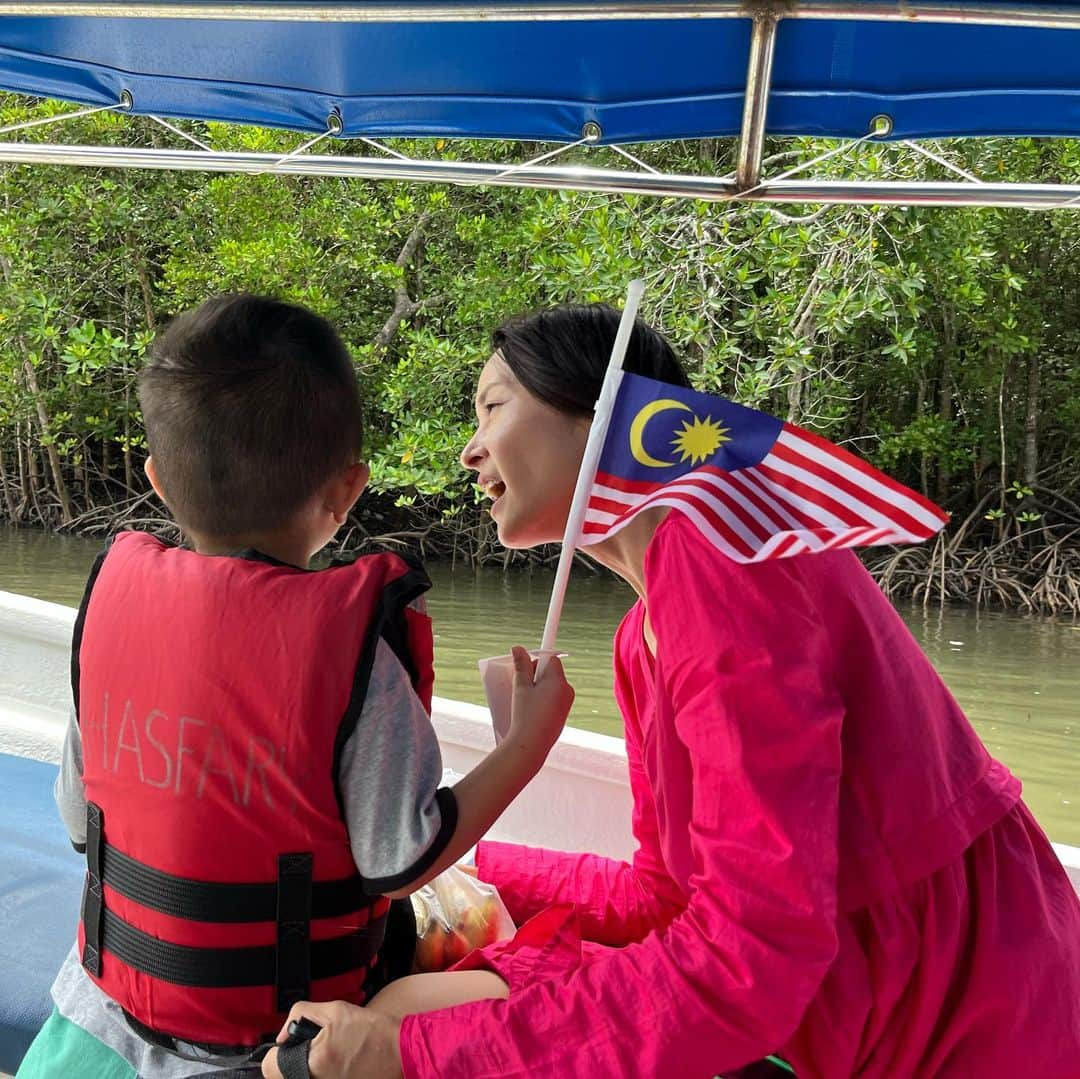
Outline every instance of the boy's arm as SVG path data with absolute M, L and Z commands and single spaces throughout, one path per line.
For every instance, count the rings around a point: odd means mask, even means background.
M 540 685 L 531 685 L 532 661 L 521 650 L 521 675 L 515 679 L 515 720 L 505 741 L 453 788 L 437 788 L 442 772 L 441 756 L 434 730 L 393 651 L 380 641 L 361 718 L 343 750 L 339 777 L 353 857 L 370 893 L 397 897 L 411 893 L 463 856 L 475 844 L 540 767 L 565 720 L 573 695 L 556 660 Z
M 438 787 L 443 773 L 441 754 L 433 726 L 397 656 L 385 641 L 378 641 L 361 716 L 343 748 L 338 771 L 338 780 L 353 859 L 370 895 L 410 880 L 438 856 L 451 838 L 456 822 L 456 803 L 451 789 Z
M 71 710 L 62 750 L 60 768 L 54 786 L 54 799 L 73 846 L 80 853 L 85 853 L 86 835 L 86 802 L 83 781 L 83 750 L 80 730 L 74 710 Z
M 452 788 L 457 804 L 457 821 L 453 834 L 442 853 L 421 873 L 408 883 L 387 893 L 393 898 L 406 896 L 459 860 L 474 846 L 539 770 L 565 723 L 574 695 L 564 676 L 560 661 L 553 656 L 543 677 L 534 684 L 535 664 L 523 648 L 515 647 L 513 651 L 515 671 L 510 729 L 500 744 Z

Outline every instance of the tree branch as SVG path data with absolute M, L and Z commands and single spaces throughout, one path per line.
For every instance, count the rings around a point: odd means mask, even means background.
M 395 291 L 395 302 L 390 315 L 374 339 L 374 346 L 381 351 L 386 350 L 398 331 L 402 322 L 410 318 L 425 305 L 424 301 L 415 300 L 410 296 L 403 272 Z M 433 215 L 431 211 L 425 211 L 416 221 L 395 261 L 395 265 L 403 271 L 407 269 L 415 257 L 423 238 L 424 232 Z

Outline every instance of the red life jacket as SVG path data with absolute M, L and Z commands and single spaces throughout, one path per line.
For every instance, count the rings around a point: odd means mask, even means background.
M 395 647 L 428 710 L 433 679 L 430 620 L 406 606 L 430 586 L 425 574 L 394 555 L 378 554 L 318 572 L 304 571 L 260 557 L 209 557 L 166 545 L 143 533 L 121 533 L 94 567 L 77 621 L 72 656 L 72 682 L 82 741 L 88 816 L 88 875 L 79 934 L 84 967 L 101 988 L 142 1026 L 167 1037 L 222 1047 L 252 1046 L 276 1034 L 288 1009 L 299 999 L 364 1001 L 366 976 L 382 941 L 388 900 L 368 892 L 351 855 L 337 779 L 340 754 L 361 713 L 374 655 L 380 637 Z

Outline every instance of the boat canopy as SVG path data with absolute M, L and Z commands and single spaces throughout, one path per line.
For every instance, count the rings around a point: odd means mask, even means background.
M 188 0 L 0 2 L 0 89 L 164 118 L 250 123 L 342 139 L 433 138 L 501 139 L 572 147 L 735 136 L 740 139 L 736 173 L 729 177 L 659 178 L 637 158 L 631 170 L 541 167 L 536 157 L 522 168 L 425 160 L 408 169 L 400 156 L 358 158 L 342 152 L 294 154 L 281 171 L 577 187 L 719 197 L 813 199 L 812 180 L 765 180 L 760 173 L 764 136 L 903 141 L 969 136 L 1072 136 L 1080 128 L 1080 3 L 728 2 L 721 0 L 564 0 L 560 2 L 314 2 L 310 0 Z M 204 160 L 207 150 L 167 151 L 156 165 L 149 149 L 82 148 L 12 143 L 0 146 L 0 161 L 66 160 L 76 163 L 267 170 L 268 162 L 250 154 L 220 155 L 216 164 Z M 948 188 L 972 188 L 959 201 L 1059 205 L 1080 197 L 1080 188 L 1022 184 L 1011 196 L 962 176 L 963 184 L 905 185 L 890 199 L 878 184 L 818 187 L 818 201 L 950 201 Z M 592 173 L 615 173 L 610 186 Z

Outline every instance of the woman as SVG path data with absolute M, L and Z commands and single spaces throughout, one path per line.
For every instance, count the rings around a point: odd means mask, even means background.
M 714 1076 L 776 1052 L 806 1077 L 1080 1076 L 1080 904 L 1042 832 L 1020 799 L 1020 783 L 991 759 L 906 628 L 851 552 L 837 551 L 744 566 L 726 560 L 680 512 L 658 507 L 588 551 L 631 584 L 639 597 L 615 637 L 615 692 L 625 723 L 638 850 L 632 864 L 487 842 L 478 847 L 477 874 L 497 885 L 518 923 L 547 910 L 512 942 L 475 953 L 463 964 L 489 975 L 499 999 L 399 1018 L 338 1004 L 294 1009 L 325 1026 L 311 1053 L 312 1074 L 322 1079 L 398 1076 Z M 478 429 L 461 455 L 489 497 L 502 544 L 523 548 L 560 539 L 618 316 L 610 307 L 560 307 L 501 327 L 476 391 Z M 670 383 L 688 383 L 664 338 L 639 322 L 631 340 L 625 369 Z

